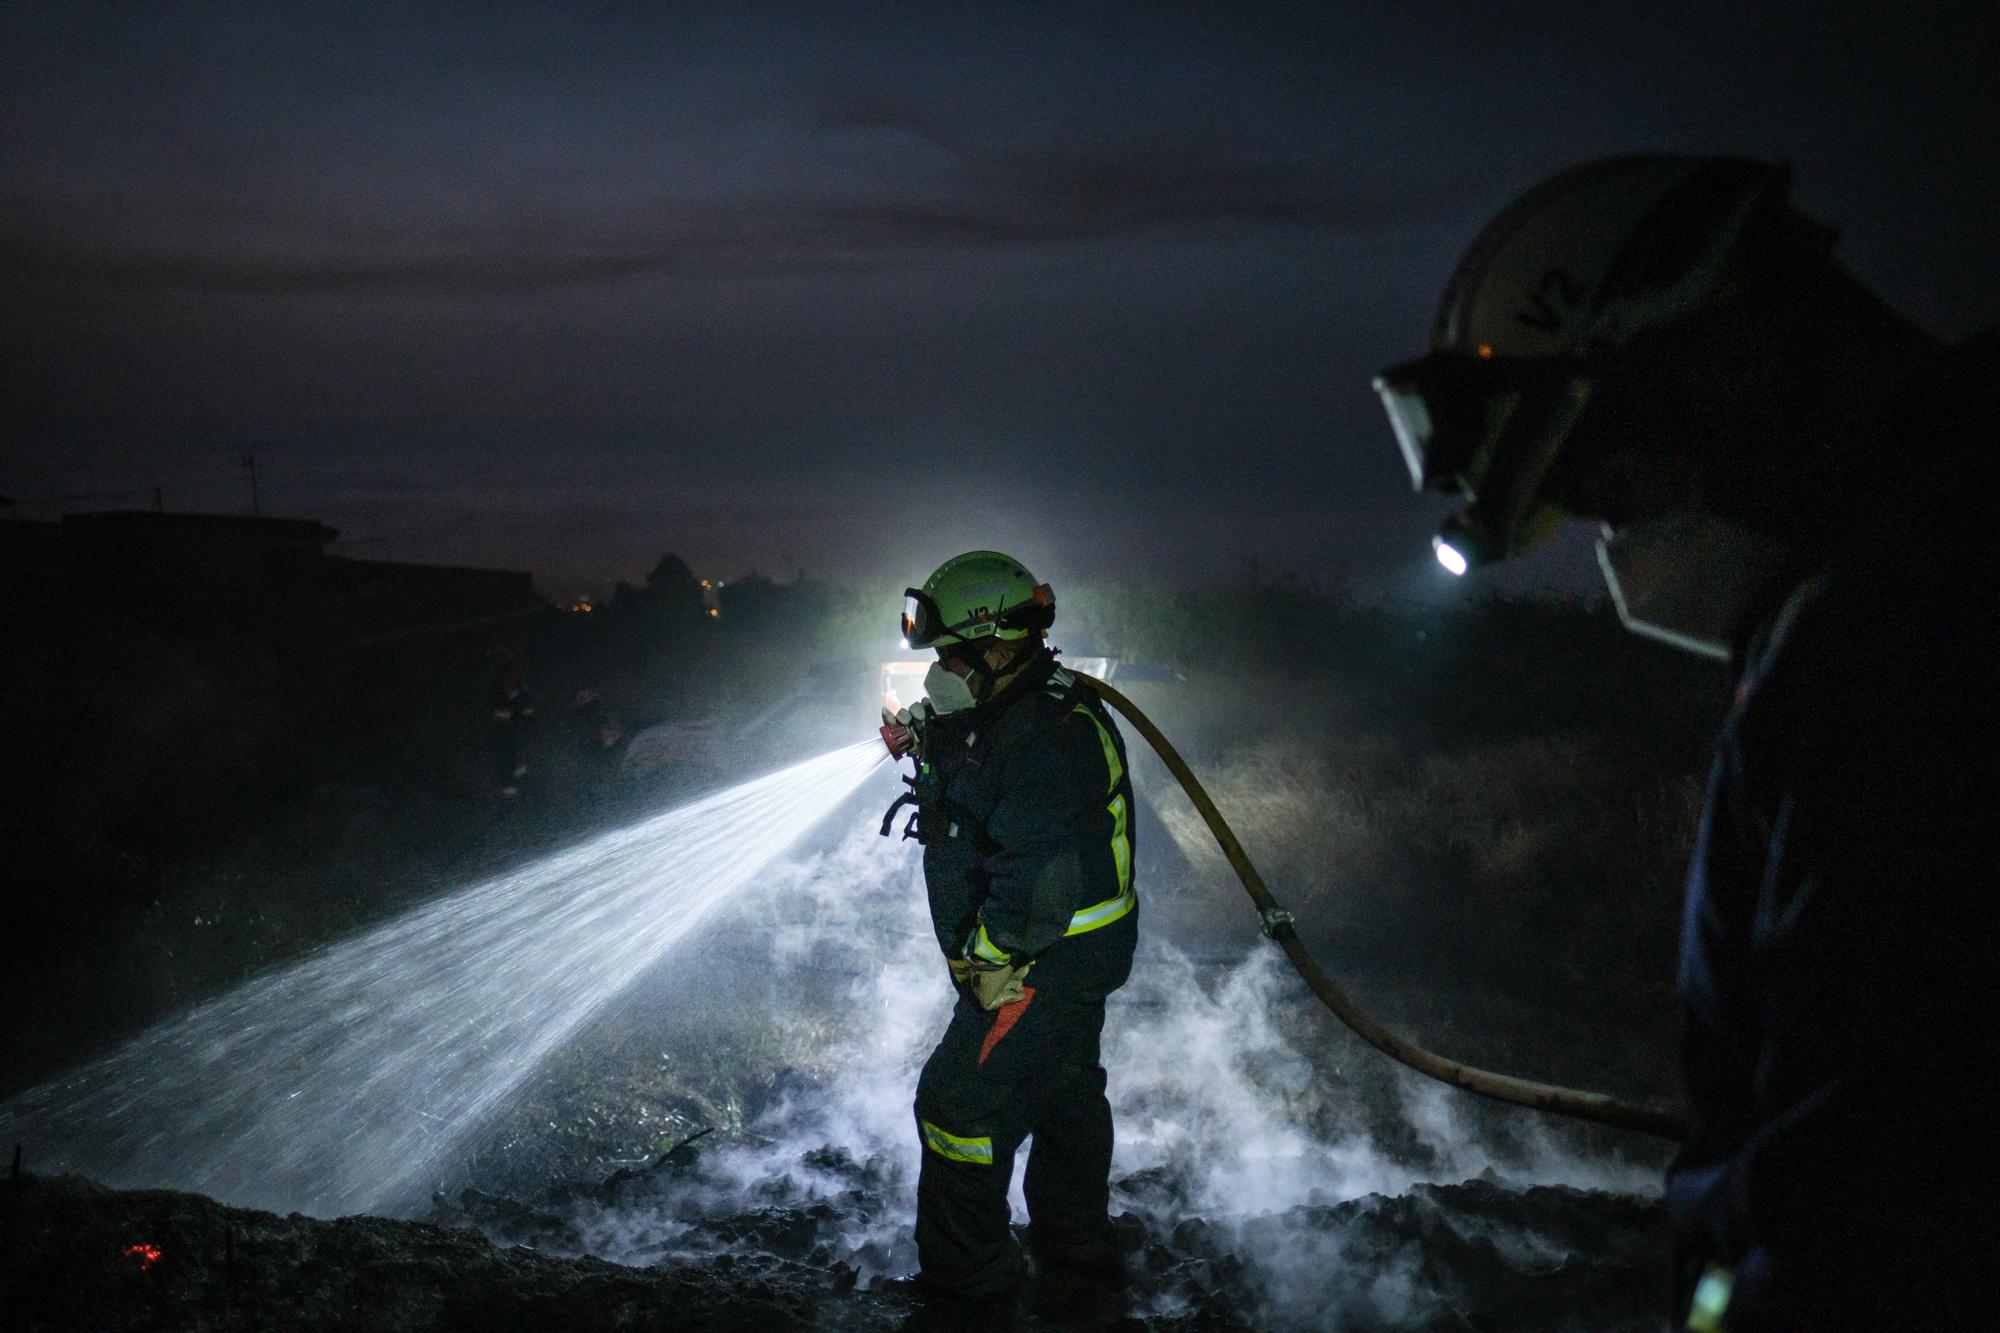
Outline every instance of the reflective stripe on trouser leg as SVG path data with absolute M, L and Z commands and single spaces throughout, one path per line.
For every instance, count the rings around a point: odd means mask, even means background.
M 1007 1122 L 1005 1082 L 982 1078 L 976 1054 L 991 1017 L 962 1000 L 944 1036 L 923 1069 L 916 1094 L 915 1121 L 921 1143 L 915 1235 L 925 1284 L 971 1297 L 995 1296 L 1010 1287 L 1021 1272 L 1022 1258 L 1013 1236 L 1007 1195 L 1014 1157 L 1025 1127 Z
M 993 1149 L 991 1136 L 956 1136 L 927 1121 L 919 1118 L 921 1136 L 927 1149 L 951 1160 L 989 1166 L 993 1165 Z
M 926 1283 L 973 1296 L 1010 1286 L 1022 1265 L 1006 1197 L 1015 1153 L 1030 1131 L 1050 1133 L 1058 1150 L 1054 1169 L 1076 1162 L 1096 1179 L 1050 1188 L 1043 1169 L 1034 1169 L 1043 1210 L 1062 1220 L 1090 1209 L 1108 1174 L 1111 1129 L 1097 1060 L 1104 1005 L 1040 993 L 1021 1009 L 1017 1024 L 979 1059 L 997 1017 L 962 1000 L 919 1081 L 915 1118 L 922 1143 L 915 1238 Z M 983 1140 L 990 1146 L 991 1166 L 963 1146 Z M 1056 1096 L 1079 1102 L 1077 1107 L 1051 1108 Z M 1076 1079 L 1078 1068 L 1091 1070 L 1097 1082 Z
M 926 1149 L 920 1155 L 915 1236 L 925 1286 L 973 1298 L 996 1297 L 1015 1285 L 1024 1264 L 1012 1232 L 1007 1193 L 1012 1174 L 1013 1153 L 1002 1154 L 994 1166 L 954 1159 Z

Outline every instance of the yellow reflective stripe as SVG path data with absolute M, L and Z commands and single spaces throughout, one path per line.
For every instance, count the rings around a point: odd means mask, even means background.
M 1724 1318 L 1733 1289 L 1733 1276 L 1730 1270 L 1712 1262 L 1706 1268 L 1694 1292 L 1685 1328 L 1693 1333 L 1723 1333 L 1726 1327 Z
M 1133 910 L 1137 903 L 1136 894 L 1128 888 L 1118 896 L 1075 913 L 1066 932 L 1067 937 L 1087 932 L 1115 922 Z
M 1122 793 L 1113 797 L 1109 804 L 1109 810 L 1113 818 L 1112 851 L 1121 893 L 1130 891 L 1132 881 L 1131 846 L 1127 822 L 1127 803 Z
M 1097 729 L 1109 772 L 1108 810 L 1113 819 L 1112 850 L 1121 897 L 1132 892 L 1132 850 L 1128 822 L 1129 813 L 1126 800 L 1119 790 L 1125 771 L 1115 742 L 1109 730 L 1093 711 L 1080 704 L 1075 711 L 1086 715 Z M 1073 919 L 1070 935 L 1107 922 L 1098 921 L 1078 927 Z M 1100 904 L 1077 914 L 1077 919 L 1096 912 L 1109 904 Z M 1123 910 L 1107 920 L 1124 915 Z
M 928 1121 L 920 1121 L 925 1144 L 929 1149 L 950 1160 L 991 1166 L 993 1158 L 992 1140 L 989 1136 L 963 1137 L 951 1134 Z
M 1078 705 L 1074 711 L 1088 717 L 1097 728 L 1110 776 L 1108 791 L 1115 791 L 1124 775 L 1124 769 L 1114 740 L 1109 731 L 1095 713 L 1086 706 Z
M 982 921 L 974 933 L 971 945 L 971 953 L 988 962 L 1004 964 L 1011 960 L 1011 955 L 1001 949 L 991 940 Z

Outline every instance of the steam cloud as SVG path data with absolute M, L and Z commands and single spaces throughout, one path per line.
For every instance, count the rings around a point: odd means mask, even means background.
M 31 1131 L 67 1165 L 122 1183 L 195 1187 L 234 1201 L 319 1212 L 404 1206 L 467 1148 L 467 1131 L 520 1090 L 530 1071 L 645 968 L 689 943 L 730 904 L 756 922 L 731 938 L 764 940 L 767 993 L 800 999 L 767 1015 L 768 1024 L 823 1023 L 788 1095 L 657 1189 L 576 1194 L 544 1246 L 638 1264 L 773 1252 L 771 1225 L 790 1230 L 791 1257 L 850 1264 L 866 1279 L 915 1269 L 910 1230 L 919 1153 L 910 1108 L 917 1072 L 947 1020 L 953 996 L 929 926 L 915 844 L 880 840 L 871 814 L 809 856 L 787 851 L 877 770 L 876 754 L 855 746 L 593 841 L 432 905 L 196 1009 L 108 1057 L 0 1109 L 0 1128 Z M 1200 961 L 1161 943 L 1144 928 L 1135 977 L 1111 1002 L 1104 1049 L 1117 1128 L 1113 1206 L 1152 1254 L 1194 1252 L 1202 1283 L 1228 1286 L 1233 1316 L 1252 1314 L 1258 1327 L 1398 1327 L 1430 1317 L 1442 1304 L 1420 1199 L 1425 1185 L 1481 1180 L 1516 1191 L 1550 1183 L 1637 1196 L 1654 1192 L 1653 1164 L 1582 1154 L 1523 1112 L 1502 1144 L 1477 1131 L 1462 1095 L 1395 1070 L 1344 1036 L 1302 1021 L 1298 987 L 1267 948 L 1233 962 Z M 1558 1269 L 1597 1239 L 1576 1227 L 1536 1230 L 1475 1211 L 1452 1220 L 1451 1241 L 1483 1248 L 1505 1273 Z M 1355 1229 L 1355 1204 L 1416 1209 L 1393 1244 Z M 1156 1280 L 1142 1290 L 1149 1314 L 1186 1314 L 1188 1285 Z M 813 1014 L 815 985 L 843 967 L 852 974 L 826 1016 Z
M 1475 1129 L 1463 1095 L 1397 1070 L 1393 1078 L 1394 1115 L 1408 1141 L 1386 1148 L 1344 1087 L 1332 1053 L 1306 1045 L 1295 1020 L 1296 983 L 1273 950 L 1255 949 L 1236 965 L 1205 964 L 1146 939 L 1131 983 L 1110 1000 L 1104 1052 L 1117 1127 L 1113 1211 L 1133 1214 L 1156 1239 L 1197 1218 L 1213 1243 L 1237 1255 L 1263 1327 L 1325 1327 L 1330 1317 L 1365 1327 L 1395 1326 L 1435 1306 L 1416 1243 L 1396 1255 L 1356 1254 L 1327 1210 L 1368 1195 L 1401 1196 L 1418 1185 L 1481 1179 L 1514 1189 L 1554 1184 L 1633 1195 L 1657 1193 L 1654 1163 L 1583 1155 L 1525 1112 L 1506 1145 L 1491 1143 Z M 717 1241 L 705 1224 L 772 1206 L 835 1205 L 819 1232 L 828 1249 L 869 1275 L 912 1272 L 916 1258 L 909 1234 L 919 1153 L 910 1110 L 917 1073 L 948 1018 L 952 995 L 925 914 L 921 873 L 912 843 L 889 847 L 864 822 L 827 851 L 778 867 L 775 901 L 789 906 L 768 936 L 772 969 L 800 976 L 832 956 L 867 960 L 838 1007 L 848 1018 L 821 1053 L 818 1087 L 786 1098 L 750 1126 L 749 1140 L 706 1152 L 695 1176 L 652 1203 L 583 1208 L 578 1221 L 587 1251 L 636 1263 L 714 1255 Z M 1479 1227 L 1487 1242 L 1525 1264 L 1563 1262 L 1545 1237 Z M 1357 1044 L 1338 1054 L 1361 1063 L 1380 1059 Z M 1155 1294 L 1153 1313 L 1175 1313 L 1173 1296 Z M 1017 1222 L 1026 1215 L 1017 1176 L 1013 1197 Z

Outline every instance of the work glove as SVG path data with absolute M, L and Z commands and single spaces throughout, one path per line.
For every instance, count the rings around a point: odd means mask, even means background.
M 892 711 L 885 706 L 881 710 L 882 725 L 894 725 L 919 729 L 936 714 L 927 701 L 921 699 L 911 706 Z
M 1019 965 L 990 963 L 977 959 L 962 960 L 968 970 L 967 986 L 975 1003 L 980 1009 L 990 1012 L 1025 999 L 1024 982 L 1034 964 L 1030 961 Z
M 880 733 L 893 759 L 899 759 L 922 749 L 925 727 L 935 714 L 926 702 L 920 700 L 909 707 L 893 711 L 886 707 L 882 708 Z

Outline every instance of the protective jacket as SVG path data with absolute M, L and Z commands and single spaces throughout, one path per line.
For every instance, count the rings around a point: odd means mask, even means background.
M 1933 449 L 1960 432 L 1928 494 L 1888 496 L 1852 550 L 1795 591 L 1743 648 L 1737 693 L 1720 738 L 1685 904 L 1680 980 L 1692 1131 L 1669 1171 L 1668 1190 L 1689 1276 L 1712 1264 L 1727 1303 L 1719 1326 L 1727 1329 L 1980 1327 L 2000 1279 L 1991 1203 L 2000 1172 L 1991 1117 L 2000 1098 L 2000 1044 L 1992 1017 L 2000 997 L 2000 925 L 1990 795 L 2000 784 L 1991 720 L 2000 590 L 1985 550 L 1993 540 L 1992 439 L 1963 440 L 1979 416 L 1956 408 L 1913 417 L 1911 448 Z M 1919 465 L 1915 455 L 1885 447 L 1899 466 Z
M 1022 1266 L 1007 1203 L 1014 1153 L 1033 1136 L 1023 1185 L 1035 1248 L 1045 1262 L 1114 1274 L 1119 1264 L 1107 1213 L 1113 1129 L 1100 1050 L 1106 996 L 1130 974 L 1138 917 L 1132 865 L 1132 789 L 1120 735 L 1095 698 L 1069 673 L 1046 658 L 952 730 L 949 715 L 927 732 L 917 794 L 930 908 L 937 939 L 947 958 L 1032 967 L 1018 998 L 990 1012 L 961 991 L 945 1033 L 923 1069 L 914 1108 L 922 1148 L 916 1238 L 924 1283 L 964 1296 L 997 1296 L 1009 1287 Z
M 919 779 L 919 826 L 924 842 L 924 869 L 932 920 L 940 946 L 949 957 L 973 956 L 995 963 L 1035 959 L 1035 984 L 1106 994 L 1124 982 L 1135 937 L 1131 931 L 1102 932 L 1136 910 L 1131 833 L 1132 791 L 1122 737 L 1098 698 L 1050 658 L 1010 685 L 1006 695 L 954 726 L 950 716 L 938 720 L 924 754 L 928 772 Z

